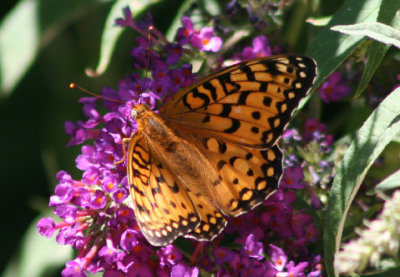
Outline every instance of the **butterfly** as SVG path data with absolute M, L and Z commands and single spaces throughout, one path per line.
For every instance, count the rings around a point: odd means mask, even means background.
M 227 224 L 227 217 L 240 215 L 254 208 L 268 198 L 278 187 L 283 171 L 283 155 L 277 144 L 295 109 L 301 100 L 310 91 L 317 73 L 317 66 L 313 59 L 305 56 L 291 55 L 282 55 L 255 59 L 228 67 L 199 81 L 188 87 L 180 90 L 155 113 L 142 104 L 133 107 L 131 115 L 137 122 L 137 130 L 129 140 L 127 163 L 127 170 L 130 193 L 137 222 L 145 238 L 154 246 L 161 246 L 173 242 L 177 237 L 182 236 L 202 241 L 211 241 L 220 234 Z

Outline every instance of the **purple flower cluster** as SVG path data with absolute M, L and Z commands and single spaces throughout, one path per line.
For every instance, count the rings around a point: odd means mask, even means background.
M 350 88 L 342 79 L 342 74 L 339 72 L 333 72 L 335 73 L 331 74 L 321 87 L 319 89 L 319 93 L 322 100 L 327 103 L 338 101 L 346 96 L 350 93 Z
M 310 215 L 304 210 L 294 210 L 292 206 L 297 197 L 295 191 L 305 189 L 304 165 L 294 158 L 289 159 L 280 189 L 267 201 L 257 209 L 235 218 L 231 218 L 225 232 L 211 243 L 189 240 L 194 250 L 182 249 L 174 244 L 159 248 L 151 246 L 144 238 L 134 217 L 134 213 L 130 206 L 123 147 L 123 140 L 130 137 L 136 130 L 136 124 L 130 115 L 133 104 L 146 103 L 153 109 L 168 98 L 172 92 L 192 84 L 196 79 L 189 64 L 179 64 L 183 53 L 192 49 L 216 52 L 222 47 L 222 39 L 216 35 L 213 27 L 205 27 L 199 30 L 194 29 L 192 21 L 186 16 L 182 20 L 183 27 L 178 30 L 175 44 L 169 43 L 152 24 L 150 16 L 145 24 L 138 24 L 132 20 L 130 10 L 126 9 L 124 18 L 116 20 L 119 25 L 131 27 L 143 35 L 137 39 L 137 46 L 130 51 L 135 61 L 134 68 L 150 70 L 152 78 L 131 74 L 119 82 L 117 90 L 107 87 L 101 92 L 104 97 L 103 105 L 108 111 L 104 116 L 97 111 L 97 98 L 81 98 L 86 121 L 65 124 L 66 132 L 72 137 L 67 145 L 78 145 L 93 139 L 93 144 L 82 145 L 82 152 L 76 160 L 76 165 L 83 173 L 81 180 L 76 180 L 63 170 L 57 174 L 58 184 L 49 204 L 62 222 L 56 223 L 50 218 L 42 218 L 37 225 L 42 236 L 51 237 L 57 231 L 56 239 L 59 244 L 68 244 L 78 251 L 76 258 L 68 262 L 62 273 L 63 276 L 87 276 L 87 272 L 93 273 L 104 271 L 104 276 L 198 276 L 201 270 L 213 273 L 217 276 L 321 276 L 322 267 L 320 255 L 309 252 L 309 246 L 318 239 L 319 235 Z M 248 47 L 235 56 L 239 59 L 246 59 L 271 53 L 268 40 L 264 35 L 254 38 L 253 47 Z M 304 135 L 304 140 L 322 139 L 320 135 Z M 302 140 L 300 136 L 286 134 L 286 140 Z M 156 43 L 159 51 L 152 50 Z M 317 124 L 315 130 L 323 131 Z M 152 39 L 148 40 L 148 29 Z
M 306 120 L 301 136 L 297 129 L 287 129 L 282 136 L 282 143 L 285 150 L 286 158 L 284 162 L 287 168 L 280 186 L 285 187 L 286 179 L 287 174 L 297 174 L 303 178 L 303 186 L 307 191 L 310 204 L 315 210 L 321 208 L 321 198 L 326 199 L 327 197 L 326 192 L 333 179 L 333 162 L 332 158 L 340 153 L 332 154 L 336 149 L 332 148 L 333 136 L 328 133 L 327 126 L 316 119 L 311 118 Z
M 235 58 L 240 61 L 252 59 L 260 57 L 271 56 L 272 54 L 272 50 L 270 46 L 269 41 L 267 37 L 263 35 L 259 35 L 261 36 L 258 36 L 253 39 L 252 46 L 248 46 L 243 49 L 242 53 L 238 53 Z
M 176 39 L 178 44 L 182 45 L 189 44 L 201 51 L 205 51 L 218 52 L 222 45 L 222 40 L 220 37 L 216 36 L 213 27 L 204 27 L 199 31 L 195 29 L 192 21 L 187 17 L 183 17 L 182 22 L 183 27 L 178 30 Z
M 247 15 L 248 21 L 257 30 L 264 30 L 272 25 L 277 25 L 281 24 L 282 19 L 281 19 L 284 13 L 284 8 L 290 5 L 292 1 L 291 0 L 281 1 L 261 1 L 255 2 L 235 0 L 231 0 L 228 4 L 226 14 L 232 18 L 239 15 Z

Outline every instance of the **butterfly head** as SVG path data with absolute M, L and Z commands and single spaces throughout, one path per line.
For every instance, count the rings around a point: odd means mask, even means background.
M 149 109 L 145 106 L 147 105 L 141 104 L 139 104 L 133 107 L 131 112 L 131 116 L 134 120 L 138 120 L 142 118 L 143 118 L 144 115 L 149 112 Z

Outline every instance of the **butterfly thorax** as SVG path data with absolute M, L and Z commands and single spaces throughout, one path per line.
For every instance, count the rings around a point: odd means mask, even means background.
M 219 177 L 211 165 L 201 152 L 196 147 L 186 140 L 180 137 L 166 125 L 165 121 L 157 114 L 147 108 L 143 105 L 139 105 L 134 108 L 134 113 L 137 122 L 138 130 L 135 135 L 144 137 L 152 150 L 152 153 L 157 153 L 158 157 L 179 180 L 185 187 L 189 191 L 195 194 L 206 196 L 213 192 L 208 192 L 206 184 L 219 182 Z

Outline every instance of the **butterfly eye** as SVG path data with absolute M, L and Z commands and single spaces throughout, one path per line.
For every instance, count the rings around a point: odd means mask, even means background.
M 136 120 L 137 118 L 138 113 L 136 109 L 132 109 L 131 113 L 131 117 Z
M 140 104 L 138 105 L 133 107 L 131 112 L 131 116 L 134 120 L 138 120 L 142 118 L 143 116 L 149 112 L 149 110 L 144 104 Z

